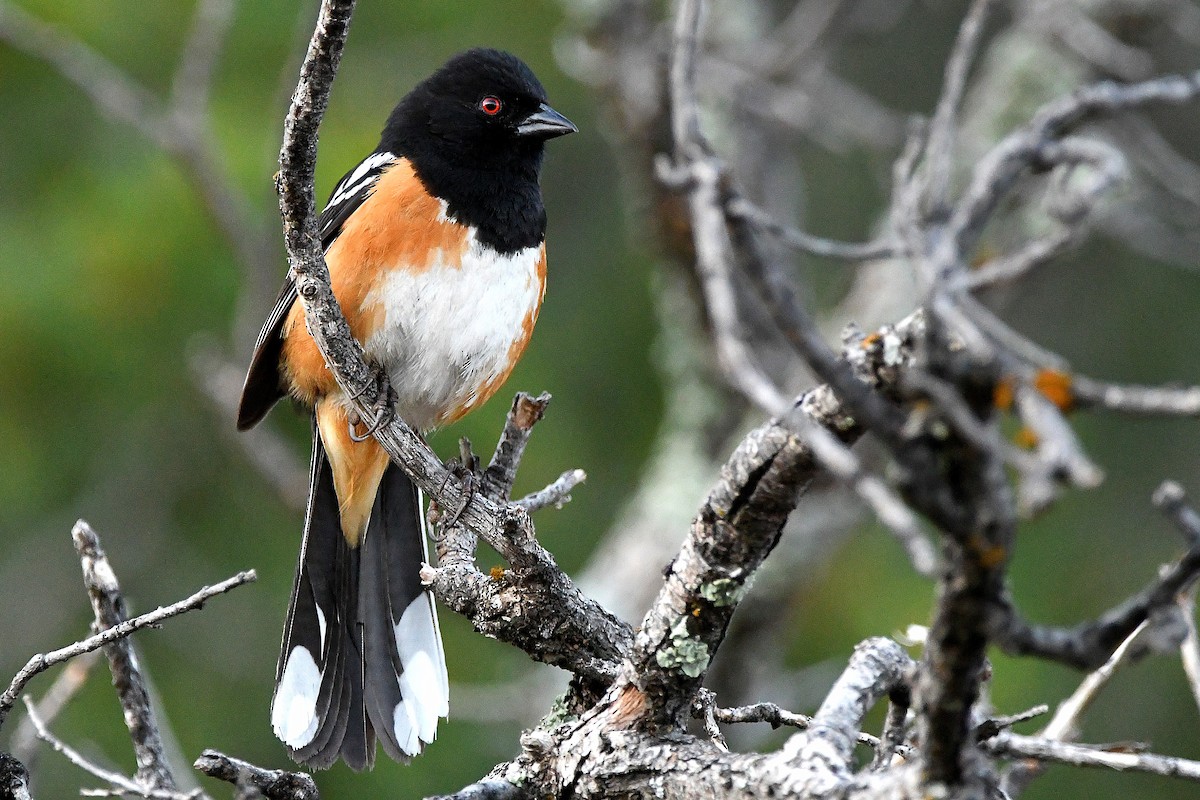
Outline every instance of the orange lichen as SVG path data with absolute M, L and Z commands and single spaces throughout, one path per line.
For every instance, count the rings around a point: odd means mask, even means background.
M 979 553 L 979 562 L 981 566 L 989 569 L 997 566 L 1003 563 L 1006 558 L 1006 549 L 998 545 L 994 545 L 983 549 Z
M 1023 427 L 1014 435 L 1014 441 L 1020 448 L 1032 450 L 1037 447 L 1040 440 L 1036 433 L 1031 429 L 1027 427 Z
M 1070 374 L 1062 371 L 1051 369 L 1042 369 L 1035 376 L 1033 383 L 1036 390 L 1062 411 L 1071 411 L 1074 406 L 1074 398 L 1072 388 L 1072 378 Z
M 502 579 L 505 573 L 504 567 L 494 566 L 490 569 L 489 574 L 490 578 L 494 581 L 498 581 Z
M 994 407 L 1001 411 L 1006 412 L 1011 411 L 1015 400 L 1015 388 L 1012 376 L 1005 376 L 996 382 L 993 392 L 993 403 Z

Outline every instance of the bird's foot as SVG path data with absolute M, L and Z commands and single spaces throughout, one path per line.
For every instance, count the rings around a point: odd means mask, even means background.
M 453 526 L 457 525 L 481 485 L 481 463 L 478 456 L 474 454 L 469 439 L 463 436 L 460 440 L 460 455 L 448 463 L 447 482 L 452 475 L 461 481 L 462 494 L 459 502 L 444 521 L 445 525 Z
M 395 418 L 395 407 L 398 397 L 391 383 L 389 373 L 378 364 L 368 363 L 372 373 L 375 392 L 375 399 L 372 405 L 373 421 L 364 420 L 356 411 L 351 411 L 349 417 L 349 437 L 356 442 L 361 442 L 371 437 L 376 432 L 392 422 Z M 355 399 L 368 390 L 366 386 L 357 394 L 351 397 Z M 359 434 L 358 428 L 361 424 L 366 427 L 365 433 Z

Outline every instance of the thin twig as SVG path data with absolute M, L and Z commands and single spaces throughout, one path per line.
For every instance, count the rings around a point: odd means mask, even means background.
M 586 480 L 587 476 L 585 471 L 581 469 L 573 469 L 565 472 L 556 480 L 542 489 L 532 493 L 518 500 L 514 501 L 514 505 L 521 507 L 530 513 L 550 506 L 560 508 L 571 499 L 570 491 Z
M 99 651 L 93 651 L 82 655 L 67 664 L 36 706 L 37 714 L 47 725 L 53 721 L 69 701 L 84 684 L 92 668 L 99 658 Z M 37 732 L 29 716 L 21 720 L 12 738 L 11 748 L 14 755 L 19 759 L 27 763 L 32 759 L 37 739 Z
M 27 715 L 36 732 L 37 737 L 48 744 L 73 764 L 113 787 L 122 795 L 131 795 L 158 800 L 192 800 L 203 796 L 203 792 L 198 789 L 187 792 L 159 787 L 147 787 L 139 781 L 96 765 L 50 732 L 39 715 L 30 697 L 26 695 L 22 698 L 26 707 Z
M 551 399 L 550 393 L 543 393 L 536 398 L 523 392 L 518 392 L 514 399 L 491 460 L 483 476 L 484 483 L 490 493 L 502 500 L 508 500 L 523 455 L 534 425 L 542 419 Z
M 1050 721 L 1036 738 L 1046 743 L 1066 743 L 1078 737 L 1081 718 L 1124 661 L 1134 642 L 1149 624 L 1148 620 L 1142 622 L 1112 653 L 1106 662 L 1086 677 L 1072 695 L 1059 705 Z M 1042 765 L 1037 763 L 1025 763 L 1011 767 L 1004 779 L 1005 790 L 1014 795 L 1022 792 L 1042 771 Z M 993 739 L 989 746 L 1004 746 Z M 1050 747 L 1043 747 L 1046 752 L 1050 751 Z
M 954 155 L 958 114 L 964 94 L 969 71 L 979 47 L 984 24 L 994 0 L 974 0 L 959 30 L 951 53 L 946 64 L 942 89 L 938 103 L 930 123 L 926 151 L 927 172 L 925 194 L 927 211 L 940 211 L 948 201 L 950 176 Z
M 976 726 L 975 733 L 978 742 L 993 737 L 1017 724 L 1048 713 L 1049 705 L 1039 704 L 1025 711 L 1016 714 L 990 718 Z
M 1105 768 L 1120 771 L 1141 772 L 1196 781 L 1200 781 L 1200 762 L 1155 754 L 1114 752 L 1101 747 L 1063 742 L 1042 737 L 1032 737 L 1009 733 L 1005 733 L 981 743 L 982 748 L 993 755 L 1026 760 L 1060 763 L 1076 766 Z
M 769 213 L 740 195 L 731 195 L 725 206 L 726 215 L 744 220 L 761 229 L 770 233 L 788 246 L 813 255 L 856 262 L 889 259 L 902 255 L 899 243 L 889 237 L 863 243 L 842 242 L 813 235 L 780 222 L 772 217 Z
M 766 723 L 775 728 L 782 727 L 791 727 L 807 731 L 814 723 L 814 717 L 786 710 L 768 701 L 744 706 L 725 708 L 714 708 L 713 715 L 715 721 L 725 724 Z M 878 737 L 861 731 L 855 734 L 856 742 L 873 748 L 878 747 L 880 741 Z
M 255 570 L 247 570 L 212 586 L 205 586 L 188 598 L 128 620 L 114 627 L 65 647 L 43 654 L 34 655 L 16 675 L 6 690 L 0 696 L 0 726 L 4 722 L 16 699 L 31 679 L 52 666 L 122 639 L 143 628 L 156 626 L 168 619 L 200 608 L 210 599 L 242 585 L 257 580 Z
M 143 787 L 174 792 L 178 788 L 164 752 L 164 746 L 146 680 L 134 651 L 132 641 L 127 638 L 108 644 L 105 649 L 118 698 L 124 711 L 123 718 L 129 730 L 137 763 L 136 782 Z M 84 580 L 95 616 L 95 630 L 102 631 L 117 627 L 129 618 L 117 578 L 94 530 L 83 520 L 78 520 L 72 532 L 72 537 L 81 561 Z

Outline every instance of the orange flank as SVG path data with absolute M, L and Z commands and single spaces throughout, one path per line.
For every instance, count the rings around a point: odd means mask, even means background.
M 357 547 L 367 524 L 378 488 L 389 459 L 373 436 L 359 443 L 350 439 L 350 430 L 346 409 L 336 402 L 323 397 L 316 402 L 315 412 L 320 435 L 331 467 L 336 495 L 338 499 L 343 536 L 352 547 Z
M 383 309 L 376 303 L 364 309 L 364 302 L 378 281 L 391 270 L 400 269 L 418 272 L 429 269 L 436 262 L 451 267 L 459 265 L 468 245 L 467 230 L 446 218 L 437 199 L 427 193 L 407 159 L 401 159 L 379 177 L 372 193 L 348 219 L 325 254 L 335 294 L 355 338 L 362 343 L 382 325 Z M 303 306 L 296 302 L 284 323 L 281 362 L 291 393 L 308 406 L 337 387 L 305 325 Z M 544 256 L 539 270 L 544 274 Z

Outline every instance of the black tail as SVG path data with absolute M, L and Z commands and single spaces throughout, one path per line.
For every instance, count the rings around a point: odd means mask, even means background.
M 342 533 L 332 474 L 320 436 L 314 428 L 312 471 L 304 540 L 285 629 L 272 709 L 272 726 L 295 760 L 315 768 L 328 768 L 341 756 L 351 768 L 358 770 L 373 766 L 376 735 L 389 757 L 406 761 L 435 737 L 438 717 L 446 716 L 448 688 L 437 617 L 429 594 L 420 583 L 419 569 L 427 558 L 420 500 L 414 486 L 397 466 L 387 465 L 360 548 L 351 548 Z

